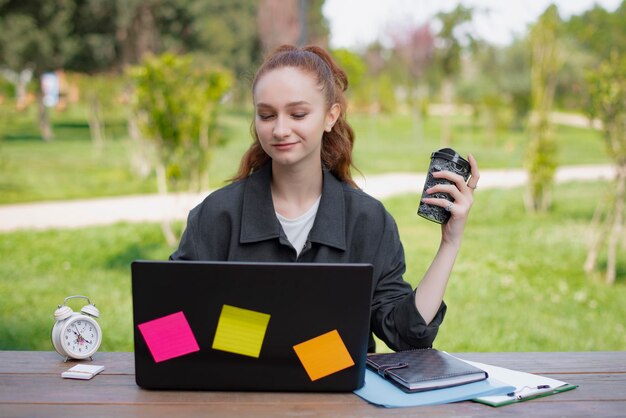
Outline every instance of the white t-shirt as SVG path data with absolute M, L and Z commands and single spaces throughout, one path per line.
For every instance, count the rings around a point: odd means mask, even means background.
M 299 255 L 305 244 L 309 233 L 312 228 L 314 222 L 321 198 L 321 195 L 306 212 L 298 217 L 293 219 L 289 219 L 276 212 L 276 215 L 289 241 L 292 245 Z

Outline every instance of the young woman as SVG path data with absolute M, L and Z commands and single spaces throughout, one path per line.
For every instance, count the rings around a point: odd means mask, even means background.
M 443 296 L 457 254 L 479 176 L 476 161 L 469 155 L 472 176 L 467 184 L 460 175 L 443 171 L 434 175 L 452 181 L 453 185 L 437 185 L 428 193 L 445 192 L 454 197 L 454 204 L 442 199 L 424 199 L 426 203 L 447 208 L 453 216 L 442 228 L 441 244 L 435 257 L 416 290 L 403 280 L 405 269 L 404 253 L 395 222 L 380 202 L 359 190 L 350 174 L 354 134 L 346 119 L 346 103 L 344 92 L 348 84 L 346 75 L 322 48 L 282 46 L 261 65 L 254 78 L 252 88 L 255 112 L 253 127 L 254 142 L 245 154 L 233 183 L 213 193 L 190 212 L 187 225 L 178 249 L 169 258 L 176 260 L 371 263 L 374 267 L 374 289 L 370 329 L 393 350 L 431 347 L 446 311 Z M 370 337 L 369 351 L 375 351 L 374 340 Z

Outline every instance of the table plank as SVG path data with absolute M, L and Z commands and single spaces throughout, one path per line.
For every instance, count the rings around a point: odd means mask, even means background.
M 488 353 L 451 353 L 461 358 L 532 373 L 540 374 L 597 372 L 626 373 L 626 351 L 622 352 L 524 352 Z M 53 352 L 45 351 L 1 351 L 0 373 L 60 373 L 73 365 L 86 362 L 69 361 L 65 363 L 59 355 Z M 106 368 L 106 373 L 134 375 L 134 364 L 133 353 L 123 352 L 99 352 L 94 357 L 93 364 L 103 364 Z
M 45 351 L 0 351 L 0 374 L 9 373 L 59 374 L 77 364 L 90 364 L 105 365 L 107 374 L 120 374 L 133 375 L 135 374 L 133 353 L 125 352 L 99 352 L 95 354 L 92 361 L 86 360 L 81 361 L 71 360 L 64 363 L 64 358 L 55 352 Z
M 0 405 L 0 411 L 5 418 L 19 417 L 42 418 L 58 417 L 71 418 L 83 418 L 87 416 L 94 418 L 115 416 L 116 418 L 133 417 L 145 417 L 149 418 L 172 417 L 251 417 L 259 418 L 264 417 L 339 417 L 343 418 L 380 417 L 456 417 L 461 416 L 467 418 L 516 417 L 524 416 L 533 417 L 566 417 L 571 418 L 582 417 L 623 418 L 626 407 L 626 401 L 563 402 L 558 404 L 550 404 L 533 401 L 496 408 L 469 402 L 432 406 L 387 409 L 366 405 L 358 406 L 338 405 L 330 409 L 324 405 L 314 406 L 305 405 L 301 406 L 294 405 L 282 406 L 246 404 L 210 405 L 112 405 L 91 405 L 87 408 L 79 405 Z
M 525 352 L 517 353 L 513 352 L 497 353 L 454 353 L 454 355 L 467 360 L 471 360 L 516 370 L 537 374 L 602 372 L 621 373 L 626 373 L 626 351 L 622 352 Z
M 128 404 L 139 403 L 143 404 L 212 403 L 295 404 L 360 404 L 366 402 L 352 393 L 229 392 L 209 391 L 168 391 L 146 390 L 137 387 L 132 377 L 120 375 L 96 376 L 93 380 L 86 381 L 67 379 L 50 375 L 31 375 L 9 374 L 3 376 L 0 385 L 0 403 L 69 403 L 96 404 L 104 402 L 111 404 Z M 558 402 L 569 400 L 583 401 L 608 400 L 626 401 L 626 388 L 624 384 L 624 376 L 620 374 L 589 374 L 573 375 L 569 374 L 552 376 L 558 379 L 581 386 L 575 390 L 540 399 L 541 402 Z M 621 386 L 621 390 L 615 390 Z
M 235 417 L 294 416 L 318 417 L 337 416 L 344 418 L 371 416 L 387 416 L 396 417 L 422 415 L 437 417 L 462 416 L 473 417 L 515 416 L 554 417 L 558 416 L 579 417 L 622 417 L 626 406 L 626 352 L 546 353 L 458 353 L 458 357 L 518 370 L 542 374 L 580 386 L 577 390 L 513 405 L 497 408 L 471 402 L 466 402 L 428 407 L 386 409 L 371 405 L 351 393 L 218 392 L 200 391 L 154 391 L 141 389 L 135 383 L 133 353 L 97 353 L 93 363 L 105 365 L 106 371 L 89 381 L 62 379 L 59 374 L 78 362 L 64 362 L 58 354 L 51 352 L 0 351 L 0 417 L 55 417 L 144 416 L 152 418 L 179 416 L 231 416 Z

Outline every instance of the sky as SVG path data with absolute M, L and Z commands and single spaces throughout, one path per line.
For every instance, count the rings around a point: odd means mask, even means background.
M 361 48 L 378 38 L 385 42 L 385 37 L 398 28 L 420 25 L 440 11 L 451 11 L 459 3 L 475 9 L 475 15 L 471 29 L 482 39 L 496 45 L 508 45 L 512 40 L 525 34 L 528 24 L 534 22 L 552 2 L 556 4 L 562 18 L 580 14 L 597 4 L 608 10 L 613 11 L 618 7 L 622 0 L 326 0 L 323 7 L 323 12 L 329 22 L 331 34 L 330 43 L 333 48 Z

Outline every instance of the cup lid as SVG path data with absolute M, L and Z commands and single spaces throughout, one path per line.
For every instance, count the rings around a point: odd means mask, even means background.
M 438 158 L 445 159 L 464 166 L 469 167 L 469 162 L 460 156 L 457 152 L 450 148 L 443 148 L 437 151 L 436 151 L 431 154 L 431 158 Z

